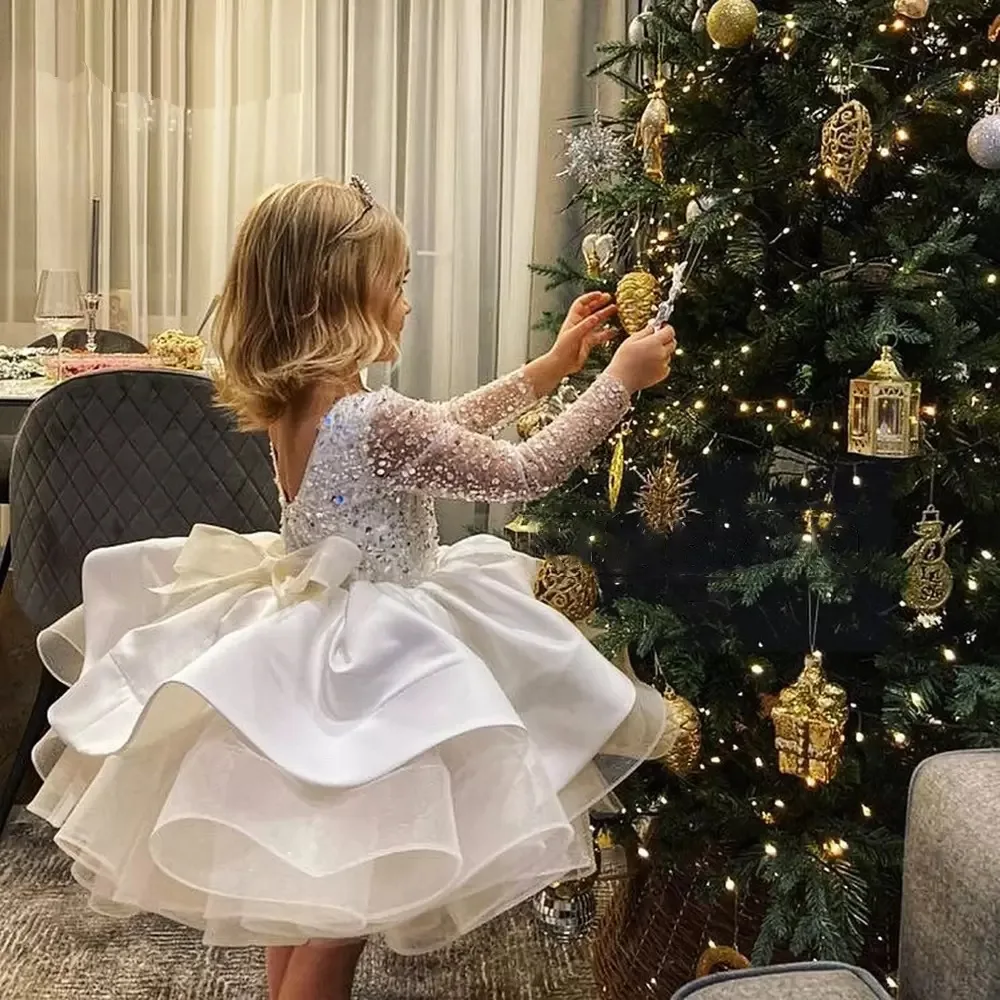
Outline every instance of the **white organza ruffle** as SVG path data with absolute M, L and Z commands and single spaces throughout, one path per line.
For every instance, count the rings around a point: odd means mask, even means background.
M 74 859 L 74 873 L 99 911 L 117 916 L 149 910 L 202 930 L 208 944 L 280 944 L 381 934 L 400 953 L 418 953 L 441 947 L 560 878 L 592 870 L 588 813 L 661 741 L 664 703 L 654 690 L 636 685 L 598 655 L 578 630 L 530 595 L 531 562 L 497 539 L 479 536 L 442 550 L 437 571 L 416 587 L 349 581 L 357 551 L 341 538 L 287 557 L 274 536 L 242 536 L 198 528 L 189 540 L 151 541 L 95 553 L 84 566 L 84 605 L 39 637 L 43 660 L 72 687 L 49 713 L 53 729 L 35 752 L 46 781 L 30 808 L 60 828 L 56 843 Z

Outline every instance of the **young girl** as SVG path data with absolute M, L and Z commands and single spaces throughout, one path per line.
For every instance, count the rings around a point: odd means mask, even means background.
M 39 636 L 46 666 L 72 687 L 49 712 L 52 728 L 35 755 L 46 780 L 31 809 L 51 822 L 95 908 L 110 915 L 150 911 L 200 929 L 209 945 L 267 945 L 271 1000 L 346 1000 L 365 937 L 380 933 L 397 952 L 416 954 L 441 947 L 558 880 L 593 870 L 587 811 L 638 765 L 671 726 L 657 692 L 635 684 L 598 654 L 574 625 L 531 595 L 535 563 L 495 537 L 472 537 L 447 548 L 438 545 L 433 500 L 440 497 L 499 502 L 537 497 L 561 483 L 627 412 L 631 394 L 665 378 L 675 344 L 671 329 L 648 330 L 627 340 L 590 388 L 548 427 L 520 446 L 490 436 L 581 367 L 593 345 L 607 339 L 608 295 L 578 298 L 549 354 L 472 394 L 438 405 L 364 387 L 365 366 L 395 359 L 406 314 L 407 240 L 399 222 L 359 183 L 313 180 L 272 190 L 251 210 L 238 235 L 217 323 L 222 399 L 246 428 L 266 428 L 271 437 L 283 510 L 281 538 L 197 526 L 187 539 L 150 540 L 95 552 L 84 563 L 83 605 Z

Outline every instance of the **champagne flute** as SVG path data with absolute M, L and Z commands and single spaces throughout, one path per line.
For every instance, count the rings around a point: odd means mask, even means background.
M 85 313 L 79 272 L 74 270 L 46 270 L 40 273 L 34 316 L 35 321 L 46 333 L 54 336 L 57 349 L 57 381 L 62 381 L 63 371 L 63 343 L 65 334 L 82 323 Z

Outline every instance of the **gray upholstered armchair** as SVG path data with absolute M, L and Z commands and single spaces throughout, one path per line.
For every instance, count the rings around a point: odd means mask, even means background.
M 906 851 L 900 970 L 900 1000 L 999 1000 L 1000 990 L 1000 750 L 980 750 L 946 754 L 929 759 L 916 772 L 911 789 Z M 873 979 L 858 969 L 816 963 L 811 965 L 787 966 L 724 975 L 690 984 L 674 1000 L 884 1000 L 887 995 Z

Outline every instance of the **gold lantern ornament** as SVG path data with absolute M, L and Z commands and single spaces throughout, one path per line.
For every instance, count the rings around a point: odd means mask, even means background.
M 757 31 L 759 20 L 759 13 L 752 0 L 717 0 L 710 9 L 706 21 L 707 31 L 711 41 L 723 48 L 739 48 L 749 43 Z
M 636 270 L 626 274 L 619 280 L 616 290 L 616 301 L 619 319 L 628 334 L 633 335 L 643 330 L 650 322 L 657 306 L 660 288 L 657 279 L 646 270 Z
M 821 159 L 824 175 L 832 180 L 846 193 L 852 192 L 869 161 L 873 146 L 873 130 L 869 110 L 858 100 L 852 100 L 839 107 L 825 122 L 822 132 Z
M 770 713 L 775 729 L 775 742 L 781 772 L 798 777 L 812 784 L 820 784 L 830 782 L 838 771 L 848 716 L 847 696 L 843 688 L 828 681 L 822 667 L 822 653 L 812 652 L 806 655 L 804 668 L 796 682 L 781 691 Z
M 597 576 L 592 566 L 573 555 L 549 556 L 539 563 L 534 583 L 535 597 L 561 613 L 572 622 L 580 622 L 587 618 L 596 610 L 599 599 L 599 590 Z
M 849 394 L 849 417 L 848 452 L 866 456 L 897 459 L 915 457 L 920 451 L 920 425 L 919 421 L 921 390 L 920 382 L 906 379 L 896 364 L 889 346 L 883 346 L 880 356 L 863 376 L 851 380 Z

